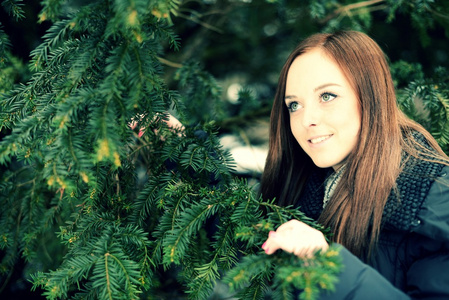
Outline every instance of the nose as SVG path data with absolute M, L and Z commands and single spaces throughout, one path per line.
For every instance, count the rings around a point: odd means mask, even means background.
M 302 117 L 302 125 L 306 128 L 310 127 L 317 126 L 321 123 L 322 118 L 322 114 L 321 110 L 318 105 L 310 105 L 306 107 L 304 107 Z

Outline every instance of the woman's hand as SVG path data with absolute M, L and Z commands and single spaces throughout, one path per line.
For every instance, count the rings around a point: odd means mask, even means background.
M 170 113 L 166 113 L 166 114 L 168 118 L 163 120 L 166 124 L 171 130 L 178 130 L 178 135 L 182 137 L 182 133 L 185 129 L 185 128 L 181 122 L 172 115 Z M 129 124 L 128 124 L 133 131 L 138 125 L 138 124 L 142 119 L 145 115 L 144 114 L 140 114 L 133 118 Z M 139 128 L 138 138 L 142 137 L 145 131 L 145 127 L 141 127 L 142 128 Z M 153 120 L 153 122 L 156 118 L 156 115 Z M 153 130 L 156 132 L 157 134 L 157 130 Z
M 270 231 L 269 236 L 265 243 L 261 246 L 267 254 L 272 254 L 279 249 L 281 249 L 287 252 L 292 253 L 300 257 L 305 257 L 309 258 L 312 257 L 314 252 L 319 249 L 323 250 L 327 250 L 329 246 L 322 232 L 309 226 L 304 223 L 294 219 L 283 224 L 275 231 Z

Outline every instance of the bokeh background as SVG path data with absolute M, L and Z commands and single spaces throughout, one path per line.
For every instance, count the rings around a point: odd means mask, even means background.
M 391 61 L 398 90 L 406 87 L 412 81 L 433 77 L 436 69 L 440 67 L 449 68 L 449 1 L 417 0 L 408 1 L 378 0 L 361 1 L 305 0 L 290 1 L 284 0 L 200 0 L 196 1 L 181 1 L 178 9 L 170 17 L 174 31 L 179 37 L 181 48 L 177 52 L 165 45 L 164 69 L 166 81 L 170 88 L 182 91 L 175 72 L 182 66 L 187 64 L 198 65 L 205 73 L 198 75 L 220 88 L 216 92 L 221 99 L 218 103 L 206 96 L 191 103 L 186 103 L 183 122 L 188 125 L 214 120 L 220 129 L 224 146 L 232 151 L 238 164 L 237 169 L 239 173 L 258 177 L 262 171 L 268 133 L 267 123 L 280 69 L 289 53 L 300 40 L 314 32 L 327 32 L 342 29 L 350 29 L 364 31 L 377 41 Z M 38 20 L 42 1 L 30 0 L 22 3 L 26 17 L 18 21 L 11 17 L 5 9 L 0 10 L 0 20 L 11 41 L 13 54 L 18 60 L 15 72 L 15 82 L 25 82 L 30 75 L 26 67 L 31 51 L 38 46 L 51 22 Z M 61 2 L 67 13 L 74 11 L 89 1 L 83 0 Z
M 177 8 L 168 15 L 172 29 L 180 40 L 180 50 L 174 50 L 168 44 L 160 45 L 164 54 L 161 59 L 165 81 L 170 89 L 179 91 L 181 95 L 192 93 L 193 83 L 180 82 L 181 72 L 189 68 L 204 86 L 214 87 L 201 97 L 187 97 L 182 110 L 171 112 L 187 126 L 210 122 L 216 125 L 223 146 L 231 152 L 237 164 L 235 175 L 248 178 L 250 183 L 256 184 L 261 174 L 267 149 L 268 124 L 271 105 L 281 67 L 290 52 L 300 40 L 315 32 L 328 32 L 341 29 L 350 29 L 364 31 L 376 40 L 389 58 L 399 98 L 406 103 L 414 103 L 421 107 L 415 118 L 432 127 L 433 114 L 427 112 L 422 100 L 413 90 L 420 84 L 431 85 L 436 89 L 448 85 L 449 53 L 449 1 L 427 0 L 378 0 L 356 1 L 316 0 L 188 0 L 179 2 Z M 1 28 L 11 41 L 8 54 L 10 64 L 2 67 L 0 77 L 0 93 L 5 93 L 15 85 L 28 82 L 32 74 L 28 66 L 31 52 L 43 41 L 43 37 L 52 24 L 40 16 L 43 1 L 37 0 L 17 1 L 23 9 L 23 18 L 14 18 L 9 10 L 8 1 L 3 1 L 0 10 Z M 5 299 L 22 296 L 28 299 L 40 299 L 40 295 L 29 292 L 30 286 L 26 263 L 19 260 L 14 271 L 0 286 L 0 298 Z M 90 1 L 86 0 L 60 1 L 66 15 L 76 11 Z M 0 133 L 2 137 L 8 134 L 8 130 L 4 129 Z M 411 94 L 417 96 L 409 100 Z

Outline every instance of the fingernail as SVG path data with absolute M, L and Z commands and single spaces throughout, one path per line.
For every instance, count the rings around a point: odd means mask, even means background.
M 265 248 L 267 249 L 264 249 L 266 254 L 268 254 L 269 250 L 269 247 Z
M 265 241 L 262 246 L 262 250 L 263 248 L 265 251 L 266 243 Z

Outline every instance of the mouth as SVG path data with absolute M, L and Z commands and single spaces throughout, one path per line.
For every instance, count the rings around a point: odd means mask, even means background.
M 329 139 L 331 136 L 332 138 L 332 134 L 328 135 L 327 135 L 314 138 L 308 140 L 309 143 L 313 144 L 317 144 Z

